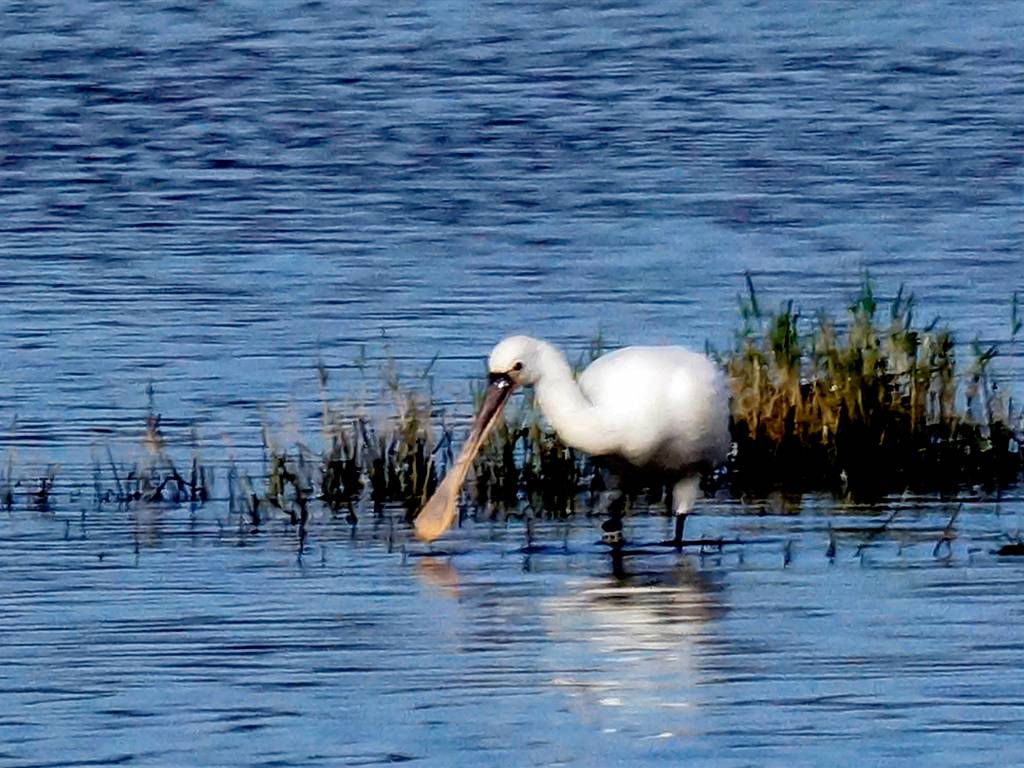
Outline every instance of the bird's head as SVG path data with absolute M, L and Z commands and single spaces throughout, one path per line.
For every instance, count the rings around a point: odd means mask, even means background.
M 514 386 L 529 386 L 536 383 L 540 371 L 539 358 L 541 347 L 539 340 L 526 336 L 511 336 L 502 340 L 493 348 L 488 361 L 489 376 L 492 381 L 504 377 Z

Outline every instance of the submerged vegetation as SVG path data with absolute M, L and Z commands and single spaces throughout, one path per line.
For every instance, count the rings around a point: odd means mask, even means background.
M 742 326 L 732 350 L 718 356 L 732 383 L 732 455 L 718 482 L 735 495 L 759 495 L 779 489 L 794 493 L 825 490 L 862 500 L 907 489 L 944 492 L 972 485 L 1003 486 L 1021 480 L 1024 419 L 992 369 L 997 347 L 973 344 L 966 365 L 950 330 L 936 323 L 916 324 L 913 298 L 900 291 L 886 309 L 881 308 L 867 279 L 842 319 L 820 313 L 804 318 L 789 302 L 773 313 L 764 309 L 749 279 L 747 295 L 740 300 Z M 188 440 L 191 454 L 184 470 L 171 459 L 160 418 L 151 402 L 142 437 L 143 455 L 131 466 L 118 465 L 108 447 L 94 459 L 94 494 L 98 503 L 134 506 L 187 503 L 194 509 L 219 491 L 240 530 L 252 531 L 275 519 L 295 527 L 302 542 L 313 512 L 356 523 L 366 509 L 378 514 L 385 504 L 399 504 L 411 520 L 451 464 L 461 432 L 433 402 L 425 372 L 412 387 L 402 382 L 392 364 L 384 367 L 383 412 L 344 407 L 330 400 L 328 370 L 318 367 L 321 396 L 319 440 L 281 439 L 269 425 L 263 428 L 264 461 L 260 471 L 251 473 L 230 459 L 226 462 L 226 488 L 215 489 L 212 467 L 201 460 L 194 432 Z M 564 445 L 544 422 L 529 392 L 511 405 L 477 459 L 467 493 L 477 509 L 515 514 L 524 509 L 555 515 L 572 514 L 580 504 L 588 509 L 604 478 L 587 457 Z M 19 493 L 36 509 L 48 509 L 60 469 L 51 465 L 36 482 L 18 481 L 10 454 L 0 469 L 0 503 L 10 512 Z M 1022 328 L 1015 296 L 1009 336 L 1012 342 Z M 577 363 L 580 368 L 603 352 L 599 338 Z M 660 498 L 663 488 L 652 488 L 651 496 Z

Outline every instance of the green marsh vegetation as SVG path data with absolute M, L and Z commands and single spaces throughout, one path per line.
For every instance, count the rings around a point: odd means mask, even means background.
M 913 298 L 900 290 L 891 301 L 880 303 L 867 279 L 843 316 L 803 315 L 788 301 L 775 311 L 765 309 L 751 282 L 739 302 L 741 326 L 732 349 L 716 355 L 732 380 L 732 456 L 718 483 L 735 496 L 758 498 L 777 490 L 793 493 L 829 491 L 841 497 L 863 500 L 905 491 L 952 493 L 971 486 L 998 488 L 1021 481 L 1024 420 L 1007 384 L 995 375 L 996 346 L 956 344 L 952 331 L 938 322 L 918 323 Z M 131 465 L 118 464 L 109 448 L 96 449 L 93 487 L 96 503 L 130 508 L 188 504 L 193 511 L 213 497 L 227 500 L 228 520 L 243 536 L 276 521 L 299 533 L 300 548 L 314 514 L 355 526 L 361 515 L 380 517 L 388 504 L 411 520 L 451 465 L 469 413 L 451 414 L 435 403 L 428 369 L 404 379 L 393 362 L 376 371 L 359 361 L 360 376 L 377 390 L 353 404 L 333 400 L 331 374 L 322 363 L 317 369 L 320 392 L 319 433 L 307 438 L 300 427 L 274 428 L 264 418 L 263 460 L 257 470 L 228 457 L 207 464 L 201 456 L 195 431 L 175 438 L 176 462 L 151 395 L 141 439 L 143 449 Z M 603 477 L 587 457 L 564 445 L 545 423 L 528 392 L 515 398 L 476 461 L 466 498 L 482 514 L 514 515 L 529 512 L 558 517 L 591 510 Z M 22 497 L 35 509 L 46 509 L 61 484 L 59 468 L 50 466 L 33 481 L 18 478 L 11 453 L 0 466 L 0 504 L 10 512 Z M 1016 343 L 1022 323 L 1018 299 L 1013 296 L 1008 344 Z M 603 352 L 604 341 L 598 337 L 576 362 L 579 369 Z M 213 466 L 226 468 L 224 484 L 216 485 Z M 482 386 L 474 382 L 470 394 L 477 401 Z M 651 488 L 650 499 L 660 498 L 663 488 Z
M 321 362 L 317 368 L 321 399 L 319 449 L 300 441 L 291 446 L 277 438 L 266 424 L 263 430 L 264 449 L 270 463 L 262 493 L 253 491 L 254 482 L 242 474 L 250 521 L 258 525 L 260 508 L 285 513 L 304 539 L 311 503 L 318 503 L 334 517 L 342 517 L 352 525 L 358 521 L 357 509 L 367 500 L 378 515 L 385 503 L 399 503 L 410 521 L 435 488 L 452 454 L 452 431 L 445 423 L 444 414 L 432 409 L 427 367 L 417 379 L 420 387 L 404 386 L 393 362 L 387 362 L 382 371 L 383 392 L 377 397 L 390 405 L 390 412 L 372 414 L 368 407 L 345 408 L 329 399 L 329 371 Z
M 914 319 L 914 299 L 900 289 L 887 307 L 880 307 L 867 277 L 844 318 L 837 319 L 820 312 L 804 319 L 789 302 L 774 312 L 763 310 L 750 279 L 746 296 L 739 301 L 743 325 L 734 348 L 722 361 L 733 382 L 732 425 L 735 453 L 730 469 L 730 484 L 736 492 L 762 492 L 776 487 L 799 492 L 825 489 L 864 500 L 902 490 L 949 491 L 968 485 L 1000 486 L 1021 479 L 1023 417 L 991 368 L 998 348 L 974 342 L 965 365 L 952 331 L 936 320 L 921 326 Z M 1017 296 L 1011 300 L 1010 344 L 1022 330 Z

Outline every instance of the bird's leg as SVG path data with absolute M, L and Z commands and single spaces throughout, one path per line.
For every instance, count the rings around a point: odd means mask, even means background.
M 613 474 L 606 480 L 606 489 L 601 495 L 601 513 L 607 512 L 609 517 L 602 525 L 602 542 L 614 547 L 620 546 L 624 543 L 623 526 L 623 518 L 626 506 L 627 496 L 621 486 L 621 481 L 619 477 Z
M 700 478 L 696 474 L 678 481 L 672 489 L 672 501 L 674 508 L 674 537 L 671 544 L 680 550 L 683 542 L 683 534 L 686 517 L 693 507 L 699 494 L 700 486 Z
M 602 525 L 602 542 L 615 547 L 621 546 L 624 542 L 623 525 L 623 518 L 626 505 L 626 495 L 622 492 L 617 490 L 609 505 L 609 517 Z

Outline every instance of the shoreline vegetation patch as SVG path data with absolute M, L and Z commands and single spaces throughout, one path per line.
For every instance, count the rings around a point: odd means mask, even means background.
M 789 301 L 776 311 L 765 311 L 748 277 L 746 295 L 739 298 L 742 325 L 732 349 L 716 356 L 732 380 L 732 451 L 727 466 L 708 484 L 738 497 L 761 497 L 777 491 L 793 494 L 827 491 L 841 497 L 865 502 L 894 492 L 951 493 L 977 485 L 992 489 L 1020 483 L 1024 469 L 1024 416 L 992 369 L 998 348 L 974 343 L 963 363 L 951 330 L 934 321 L 923 326 L 915 322 L 913 298 L 900 291 L 887 307 L 880 307 L 866 278 L 844 317 L 802 316 Z M 433 406 L 424 374 L 422 388 L 403 386 L 393 364 L 384 365 L 383 380 L 392 411 L 375 419 L 330 401 L 327 368 L 318 366 L 321 401 L 319 448 L 296 436 L 284 441 L 265 425 L 263 432 L 265 463 L 260 472 L 251 474 L 230 459 L 216 464 L 226 468 L 225 484 L 216 485 L 213 465 L 203 463 L 194 433 L 190 458 L 179 466 L 172 460 L 159 415 L 151 403 L 144 430 L 142 456 L 131 466 L 118 465 L 108 447 L 95 453 L 93 487 L 97 503 L 202 505 L 210 498 L 226 499 L 241 528 L 255 529 L 277 516 L 297 527 L 302 540 L 314 506 L 355 525 L 360 510 L 398 503 L 411 521 L 453 461 L 454 446 L 465 436 L 456 433 L 443 411 Z M 543 421 L 528 392 L 511 405 L 477 459 L 466 495 L 478 510 L 512 513 L 522 508 L 553 516 L 573 514 L 581 503 L 593 510 L 595 494 L 603 488 L 603 473 L 588 457 L 564 445 Z M 36 510 L 48 510 L 61 472 L 53 465 L 33 482 L 18 478 L 11 452 L 0 467 L 0 506 L 11 512 L 19 498 Z M 1022 324 L 1016 294 L 1011 305 L 1009 344 L 1015 343 Z M 604 350 L 598 337 L 577 364 L 581 369 Z M 663 487 L 643 489 L 652 502 L 664 497 Z M 473 400 L 481 396 L 479 385 L 474 385 Z M 66 489 L 79 496 L 90 489 Z
M 730 470 L 731 483 L 740 490 L 826 490 L 863 499 L 905 490 L 946 491 L 969 485 L 1000 486 L 1019 481 L 1022 470 L 1022 414 L 991 370 L 998 346 L 973 343 L 967 364 L 960 363 L 952 331 L 935 321 L 923 326 L 915 325 L 913 297 L 900 290 L 885 311 L 880 309 L 867 278 L 841 322 L 823 313 L 804 319 L 788 303 L 775 313 L 763 311 L 748 277 L 748 296 L 739 300 L 743 325 L 735 346 L 722 360 L 733 382 L 731 430 L 736 447 Z M 1013 343 L 1021 328 L 1017 295 L 1012 298 L 1009 343 Z

